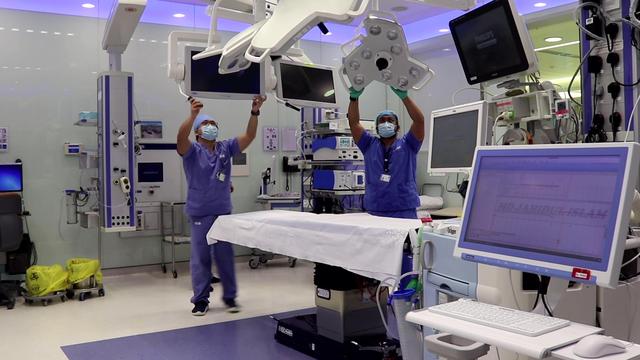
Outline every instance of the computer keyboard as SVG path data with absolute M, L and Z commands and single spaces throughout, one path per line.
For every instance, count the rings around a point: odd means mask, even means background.
M 570 321 L 522 311 L 511 309 L 489 304 L 482 303 L 467 299 L 461 299 L 456 301 L 429 307 L 428 310 L 435 313 L 479 324 L 528 336 L 538 336 L 561 328 L 570 325 Z

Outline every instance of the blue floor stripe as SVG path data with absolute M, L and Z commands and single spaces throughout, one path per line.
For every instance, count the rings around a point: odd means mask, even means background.
M 187 359 L 228 360 L 261 359 L 269 360 L 274 359 L 308 360 L 312 358 L 277 343 L 274 339 L 276 322 L 272 317 L 266 316 L 160 332 L 99 341 L 62 347 L 63 351 L 69 360 L 166 360 Z M 274 315 L 273 318 L 284 318 L 314 312 L 310 309 Z

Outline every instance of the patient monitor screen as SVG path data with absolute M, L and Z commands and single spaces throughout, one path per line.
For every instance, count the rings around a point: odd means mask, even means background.
M 23 191 L 22 165 L 17 163 L 15 164 L 0 164 L 0 192 L 19 192 Z
M 334 78 L 332 70 L 292 64 L 281 63 L 280 67 L 282 94 L 283 98 L 316 102 L 323 103 L 336 103 Z
M 138 165 L 138 182 L 143 183 L 156 183 L 164 181 L 163 170 L 163 162 L 139 162 Z
M 198 60 L 191 60 L 191 91 L 201 92 L 222 93 L 249 94 L 260 94 L 261 77 L 260 64 L 252 63 L 248 69 L 237 72 L 228 74 L 219 74 L 218 69 L 218 65 L 221 55 L 217 55 Z M 191 53 L 192 57 L 200 52 L 194 50 Z
M 507 0 L 502 0 L 484 6 L 461 17 L 452 21 L 450 27 L 468 82 L 474 84 L 525 71 L 530 67 L 514 20 Z
M 433 124 L 433 143 L 431 147 L 431 168 L 435 170 L 439 168 L 471 168 L 477 142 L 478 121 L 479 111 L 475 110 L 447 115 L 434 117 Z
M 553 149 L 546 155 L 518 156 L 478 156 L 473 187 L 468 210 L 468 224 L 461 238 L 460 247 L 464 247 L 559 264 L 606 271 L 613 239 L 626 161 L 625 149 L 608 149 L 613 151 L 606 155 L 582 155 L 574 150 L 570 156 L 553 154 Z

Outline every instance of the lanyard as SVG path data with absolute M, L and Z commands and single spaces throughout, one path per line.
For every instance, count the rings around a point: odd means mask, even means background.
M 391 157 L 392 151 L 394 144 L 393 144 L 387 149 L 385 149 L 384 144 L 382 144 L 383 158 L 383 168 L 384 174 L 389 174 L 390 170 L 391 162 Z

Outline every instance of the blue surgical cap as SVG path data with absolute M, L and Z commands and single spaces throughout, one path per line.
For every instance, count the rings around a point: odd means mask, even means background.
M 390 110 L 386 110 L 379 113 L 376 118 L 376 124 L 378 124 L 381 118 L 385 116 L 390 116 L 394 118 L 397 124 L 398 120 L 398 117 L 396 113 Z
M 195 119 L 193 125 L 193 131 L 196 132 L 197 130 L 203 122 L 208 120 L 212 120 L 214 119 L 210 116 L 206 114 L 199 114 Z

